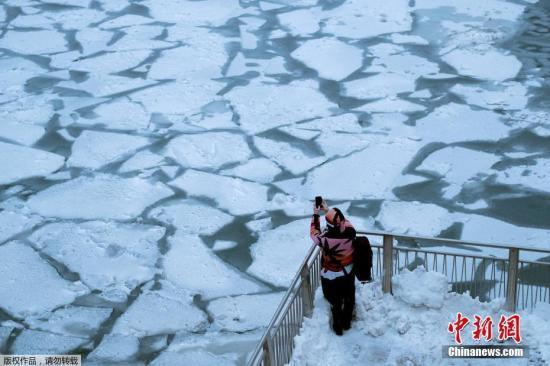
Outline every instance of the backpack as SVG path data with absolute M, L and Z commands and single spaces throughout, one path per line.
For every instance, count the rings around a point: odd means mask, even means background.
M 353 256 L 354 264 L 354 272 L 357 279 L 362 282 L 367 282 L 372 280 L 371 272 L 372 266 L 373 252 L 369 241 L 367 237 L 363 236 L 357 236 L 353 242 L 354 252 Z

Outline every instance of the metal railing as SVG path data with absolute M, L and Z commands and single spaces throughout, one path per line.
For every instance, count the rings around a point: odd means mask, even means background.
M 532 308 L 538 302 L 546 302 L 550 303 L 550 249 L 538 249 L 517 245 L 501 245 L 439 238 L 404 235 L 377 231 L 357 232 L 356 234 L 382 238 L 382 243 L 372 242 L 373 252 L 373 278 L 382 279 L 382 290 L 389 294 L 392 290 L 392 275 L 398 273 L 405 268 L 411 270 L 422 264 L 427 271 L 434 271 L 444 274 L 451 285 L 451 292 L 466 293 L 483 301 L 505 298 L 505 309 L 512 312 L 518 309 Z M 273 366 L 284 365 L 290 361 L 294 348 L 294 337 L 298 335 L 305 316 L 310 317 L 313 310 L 314 294 L 320 283 L 320 249 L 312 246 L 297 273 L 256 348 L 249 359 L 248 366 L 260 365 Z M 462 249 L 495 248 L 507 251 L 508 255 L 504 258 L 423 248 L 419 245 L 433 243 Z M 549 262 L 520 260 L 520 251 L 535 252 L 547 257 Z M 402 245 L 394 246 L 396 240 Z

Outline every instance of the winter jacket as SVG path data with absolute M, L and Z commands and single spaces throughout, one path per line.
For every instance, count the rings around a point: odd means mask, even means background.
M 322 270 L 336 272 L 343 271 L 345 267 L 353 263 L 353 240 L 356 236 L 356 232 L 350 221 L 346 220 L 332 230 L 325 230 L 321 233 L 319 215 L 313 215 L 310 227 L 310 235 L 314 243 L 322 248 Z

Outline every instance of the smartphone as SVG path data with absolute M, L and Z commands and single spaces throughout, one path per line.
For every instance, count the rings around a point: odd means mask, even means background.
M 315 199 L 315 204 L 317 208 L 320 208 L 322 205 L 322 200 L 323 202 L 322 196 L 316 196 Z

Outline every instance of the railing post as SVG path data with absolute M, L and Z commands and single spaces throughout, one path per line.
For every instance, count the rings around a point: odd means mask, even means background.
M 511 312 L 516 312 L 517 288 L 518 277 L 519 257 L 519 249 L 515 248 L 509 248 L 509 259 L 508 278 L 505 309 Z
M 383 277 L 382 288 L 384 293 L 391 293 L 392 289 L 392 285 L 393 261 L 393 236 L 389 235 L 383 235 Z
M 304 316 L 309 318 L 312 316 L 313 308 L 313 298 L 311 290 L 311 281 L 308 267 L 306 262 L 301 270 L 301 292 L 303 300 L 303 306 Z
M 263 350 L 263 365 L 266 366 L 270 366 L 274 364 L 272 361 L 272 356 L 270 348 L 269 336 L 264 339 L 264 341 L 262 346 Z

